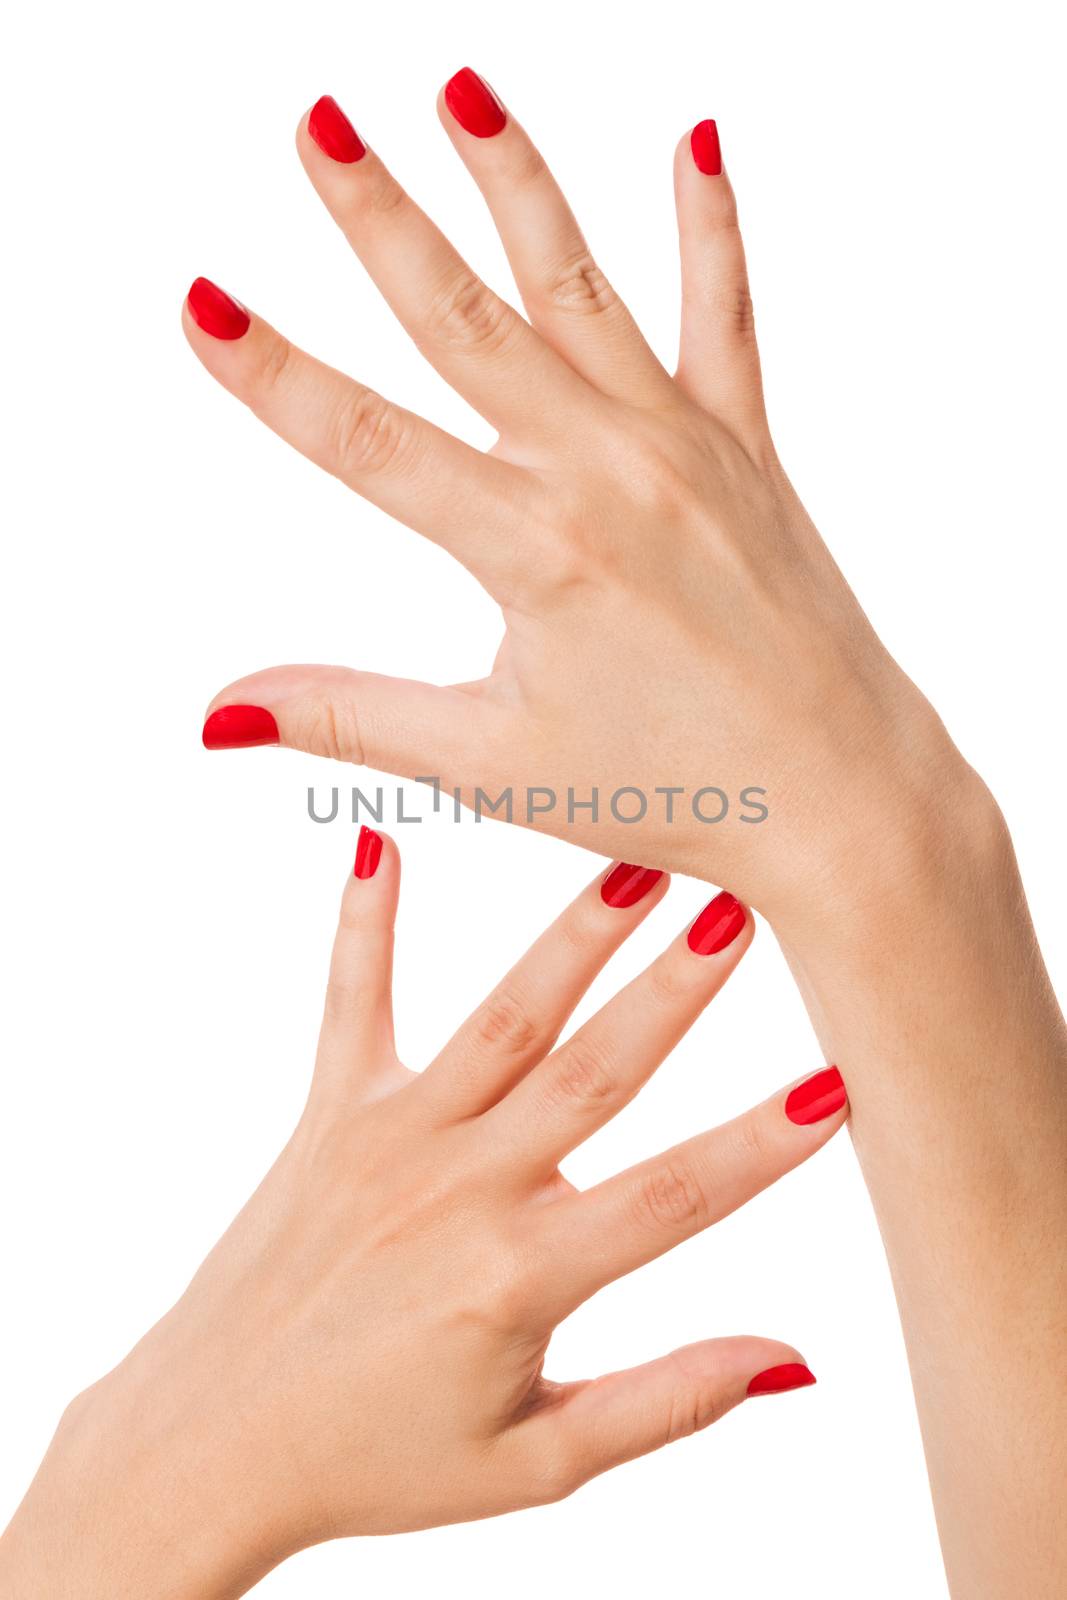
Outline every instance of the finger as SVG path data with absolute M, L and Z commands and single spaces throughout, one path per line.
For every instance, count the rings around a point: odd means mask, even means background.
M 476 1115 L 488 1109 L 550 1049 L 564 1023 L 598 972 L 666 892 L 669 879 L 658 870 L 618 863 L 587 887 L 528 951 L 478 1010 L 468 1019 L 423 1076 L 422 1087 L 433 1102 L 436 1114 L 447 1119 Z
M 438 110 L 443 125 L 486 200 L 506 252 L 524 305 L 535 329 L 581 374 L 604 393 L 632 400 L 654 400 L 671 392 L 671 379 L 649 347 L 628 310 L 597 265 L 566 200 L 539 152 L 514 117 L 505 110 L 489 86 L 468 67 L 452 78 L 439 95 Z
M 354 862 L 346 881 L 332 954 L 315 1070 L 315 1092 L 347 1103 L 379 1097 L 397 1087 L 409 1076 L 396 1059 L 391 998 L 393 934 L 400 879 L 399 853 L 393 840 L 380 831 L 362 827 L 359 834 Z
M 495 428 L 521 438 L 559 433 L 588 407 L 588 388 L 512 307 L 488 289 L 434 224 L 399 185 L 373 151 L 367 150 L 356 160 L 344 159 L 347 144 L 337 154 L 336 131 L 348 119 L 328 96 L 300 121 L 297 138 L 298 152 L 313 185 L 395 315 L 432 365 Z
M 501 598 L 496 587 L 513 568 L 519 526 L 530 518 L 524 495 L 532 492 L 532 480 L 521 470 L 473 448 L 298 349 L 263 320 L 247 312 L 205 279 L 195 280 L 183 309 L 183 327 L 192 347 L 207 370 L 284 440 L 372 503 L 449 550 Z
M 722 165 L 715 123 L 701 122 L 681 140 L 676 150 L 674 170 L 682 271 L 682 319 L 677 382 L 697 403 L 723 421 L 746 445 L 768 441 L 760 367 L 744 253 L 733 189 Z
M 504 711 L 498 705 L 467 691 L 330 666 L 301 665 L 271 668 L 235 682 L 213 699 L 203 727 L 203 744 L 210 750 L 279 745 L 412 778 L 438 779 L 449 789 L 477 764 L 484 771 L 487 750 L 504 747 Z
M 492 1112 L 493 1144 L 512 1165 L 550 1173 L 562 1158 L 618 1113 L 635 1095 L 727 981 L 750 944 L 755 928 L 743 905 L 725 891 L 709 904 L 690 928 L 542 1064 L 529 1073 Z
M 564 1196 L 547 1207 L 542 1222 L 545 1259 L 554 1265 L 545 1293 L 561 1295 L 551 1314 L 564 1316 L 606 1283 L 639 1267 L 723 1218 L 819 1150 L 845 1122 L 848 1101 L 839 1071 L 833 1066 L 813 1075 L 728 1123 L 700 1135 L 581 1194 Z
M 793 1347 L 763 1338 L 738 1336 L 695 1343 L 651 1362 L 593 1380 L 559 1386 L 550 1404 L 516 1426 L 510 1439 L 528 1474 L 544 1485 L 544 1499 L 561 1498 L 595 1476 L 707 1427 L 749 1397 L 813 1386 L 816 1378 Z

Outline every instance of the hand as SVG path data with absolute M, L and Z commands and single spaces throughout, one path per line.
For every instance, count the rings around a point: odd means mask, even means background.
M 593 977 L 667 890 L 665 876 L 621 866 L 588 887 L 540 939 L 422 1075 L 410 1073 L 395 1056 L 390 1000 L 391 945 L 400 867 L 393 841 L 366 830 L 343 899 L 315 1071 L 306 1110 L 287 1148 L 175 1307 L 110 1376 L 73 1407 L 8 1539 L 8 1562 L 17 1562 L 36 1503 L 80 1551 L 76 1594 L 236 1595 L 295 1548 L 338 1535 L 384 1533 L 491 1515 L 563 1496 L 594 1475 L 712 1422 L 747 1397 L 814 1382 L 794 1348 L 759 1337 L 718 1338 L 597 1381 L 552 1382 L 541 1371 L 552 1328 L 598 1289 L 712 1224 L 819 1149 L 845 1121 L 845 1091 L 831 1068 L 728 1123 L 579 1194 L 559 1172 L 558 1162 L 628 1103 L 729 977 L 752 939 L 752 920 L 731 896 L 721 895 L 649 968 L 558 1049 L 553 1041 Z M 126 1589 L 106 1562 L 107 1585 L 92 1586 L 101 1529 L 167 1556 L 167 1583 Z M 36 1593 L 67 1594 L 46 1564 Z
M 920 826 L 973 779 L 927 704 L 884 651 L 785 477 L 769 437 L 733 190 L 719 166 L 712 124 L 682 139 L 674 159 L 684 281 L 680 366 L 672 378 L 659 363 L 591 256 L 563 197 L 528 137 L 471 72 L 452 80 L 438 107 L 445 127 L 484 195 L 506 248 L 529 322 L 491 293 L 351 129 L 332 101 L 321 101 L 299 125 L 298 150 L 313 184 L 395 313 L 429 361 L 500 433 L 486 456 L 309 357 L 202 279 L 192 288 L 183 317 L 190 343 L 208 370 L 286 440 L 361 494 L 453 552 L 502 604 L 506 636 L 490 675 L 476 683 L 441 689 L 332 667 L 285 667 L 243 678 L 216 698 L 204 732 L 209 747 L 275 742 L 413 777 L 437 775 L 467 799 L 514 788 L 515 819 L 593 848 L 727 883 L 771 917 L 818 904 L 821 879 L 857 896 L 880 844 Z M 610 801 L 621 788 L 640 789 L 649 809 L 640 823 L 618 822 Z M 526 789 L 553 789 L 556 808 L 527 816 Z M 581 801 L 598 791 L 601 815 L 567 811 L 568 790 Z M 618 802 L 627 818 L 641 808 L 632 792 Z

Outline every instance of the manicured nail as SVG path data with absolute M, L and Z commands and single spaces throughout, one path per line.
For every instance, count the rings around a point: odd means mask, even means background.
M 785 1363 L 765 1370 L 754 1376 L 748 1384 L 746 1392 L 748 1397 L 770 1394 L 775 1394 L 813 1385 L 817 1381 L 813 1373 L 803 1363 Z
M 322 96 L 309 112 L 308 131 L 314 141 L 331 159 L 344 164 L 352 164 L 361 160 L 366 153 L 366 147 L 346 115 L 332 96 Z
M 691 152 L 695 163 L 700 172 L 706 175 L 720 175 L 722 171 L 722 164 L 720 142 L 716 122 L 710 118 L 697 124 L 692 130 L 690 138 Z
M 238 339 L 246 333 L 250 325 L 250 317 L 246 309 L 236 300 L 208 279 L 199 276 L 188 290 L 187 301 L 191 314 L 199 327 L 215 338 L 230 341 Z
M 470 68 L 464 67 L 451 78 L 445 88 L 445 102 L 449 111 L 466 131 L 479 138 L 488 138 L 497 134 L 506 126 L 507 117 L 505 109 L 488 84 Z
M 279 744 L 279 732 L 276 720 L 269 710 L 255 706 L 235 704 L 219 708 L 207 717 L 202 732 L 203 745 L 208 749 L 243 748 Z
M 730 944 L 742 930 L 746 921 L 746 911 L 742 904 L 729 892 L 723 890 L 702 911 L 691 926 L 688 936 L 689 949 L 698 955 L 705 956 L 719 952 Z
M 382 851 L 383 841 L 381 835 L 364 825 L 360 830 L 358 838 L 354 869 L 354 877 L 365 880 L 373 877 L 378 867 Z
M 847 1093 L 841 1075 L 835 1065 L 818 1072 L 791 1090 L 785 1101 L 785 1113 L 794 1124 L 809 1125 L 837 1113 L 847 1102 Z
M 663 876 L 662 871 L 620 862 L 609 871 L 601 885 L 601 897 L 605 904 L 614 908 L 629 908 L 646 896 Z

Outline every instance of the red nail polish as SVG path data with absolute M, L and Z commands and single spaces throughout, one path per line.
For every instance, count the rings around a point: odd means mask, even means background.
M 748 1397 L 769 1394 L 775 1394 L 813 1385 L 817 1381 L 813 1373 L 803 1363 L 785 1363 L 765 1370 L 754 1376 L 748 1384 L 746 1392 Z
M 470 68 L 464 67 L 451 78 L 445 88 L 446 107 L 465 130 L 478 138 L 487 138 L 498 134 L 506 124 L 506 111 L 495 94 L 485 81 Z
M 689 930 L 688 943 L 690 950 L 699 955 L 706 956 L 720 951 L 725 948 L 738 936 L 746 923 L 746 912 L 744 907 L 730 892 L 722 891 L 701 912 Z
M 719 175 L 722 171 L 722 163 L 719 137 L 716 122 L 710 118 L 697 124 L 692 130 L 690 138 L 691 152 L 695 163 L 700 172 L 706 175 Z
M 366 147 L 351 123 L 334 98 L 330 96 L 323 96 L 315 103 L 308 116 L 308 131 L 314 141 L 331 159 L 344 164 L 352 164 L 359 161 L 366 153 Z
M 372 878 L 377 870 L 382 852 L 383 842 L 381 835 L 366 826 L 361 826 L 358 838 L 354 869 L 354 877 L 363 880 Z
M 601 898 L 606 905 L 615 908 L 628 908 L 637 903 L 648 894 L 663 875 L 662 871 L 620 862 L 609 871 L 601 885 Z
M 187 301 L 191 314 L 199 327 L 215 338 L 230 341 L 238 339 L 246 333 L 250 325 L 250 317 L 246 309 L 236 300 L 208 279 L 199 276 L 188 290 Z
M 276 720 L 269 710 L 260 707 L 236 704 L 222 707 L 211 713 L 206 720 L 202 732 L 203 745 L 208 749 L 243 748 L 279 744 L 279 732 Z
M 837 1113 L 847 1102 L 847 1093 L 841 1075 L 835 1065 L 818 1072 L 791 1090 L 785 1101 L 785 1113 L 794 1124 L 809 1125 Z

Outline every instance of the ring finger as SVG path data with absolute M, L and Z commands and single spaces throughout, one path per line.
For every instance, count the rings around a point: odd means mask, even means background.
M 496 1124 L 493 1144 L 518 1170 L 551 1173 L 561 1159 L 612 1118 L 636 1095 L 733 973 L 752 940 L 754 924 L 745 909 L 729 892 L 721 892 L 650 967 L 623 989 L 539 1067 L 529 1073 L 490 1115 Z
M 424 1093 L 432 1098 L 436 1116 L 463 1118 L 486 1112 L 550 1050 L 561 1028 L 599 971 L 667 891 L 667 876 L 658 870 L 617 863 L 579 895 L 531 947 L 478 1010 L 467 1021 L 423 1075 Z
M 629 311 L 598 266 L 564 196 L 535 145 L 481 77 L 465 67 L 452 78 L 439 97 L 438 110 L 445 129 L 484 196 L 506 252 L 523 302 L 533 325 L 576 371 L 604 393 L 635 402 L 667 397 L 674 391 L 671 379 L 646 342 Z
M 569 427 L 591 399 L 586 385 L 513 308 L 489 290 L 425 213 L 417 206 L 358 135 L 332 97 L 322 97 L 300 123 L 296 140 L 300 157 L 315 188 L 397 318 L 432 365 L 494 428 L 516 437 L 551 436 Z

